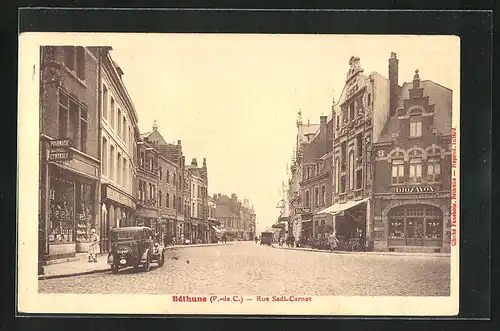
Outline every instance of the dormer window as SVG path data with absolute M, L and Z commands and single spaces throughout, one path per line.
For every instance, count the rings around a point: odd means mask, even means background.
M 417 138 L 422 136 L 422 121 L 420 120 L 412 120 L 414 119 L 410 120 L 410 137 L 413 138 Z

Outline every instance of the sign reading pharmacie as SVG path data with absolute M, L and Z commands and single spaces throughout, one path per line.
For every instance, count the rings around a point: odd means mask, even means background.
M 72 139 L 58 139 L 49 141 L 48 156 L 48 161 L 68 161 L 72 159 L 72 154 L 71 147 L 73 147 Z

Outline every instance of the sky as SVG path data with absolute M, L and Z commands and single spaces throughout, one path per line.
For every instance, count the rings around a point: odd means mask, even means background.
M 209 176 L 209 193 L 237 194 L 240 199 L 248 198 L 255 208 L 257 216 L 257 232 L 263 231 L 277 221 L 279 211 L 276 207 L 281 198 L 282 182 L 287 180 L 287 170 L 295 143 L 297 112 L 301 109 L 303 120 L 318 124 L 320 115 L 327 115 L 331 112 L 332 98 L 338 100 L 343 87 L 351 56 L 359 56 L 365 73 L 378 72 L 387 78 L 388 60 L 391 52 L 396 52 L 399 60 L 399 84 L 412 80 L 415 69 L 419 69 L 421 80 L 430 79 L 454 90 L 454 108 L 458 103 L 459 73 L 459 41 L 458 37 L 422 36 L 385 36 L 291 35 L 144 34 L 109 35 L 106 44 L 113 47 L 112 56 L 124 72 L 123 80 L 138 112 L 140 132 L 151 131 L 154 119 L 158 124 L 160 132 L 167 141 L 175 142 L 181 139 L 187 164 L 197 157 L 199 165 L 206 157 Z

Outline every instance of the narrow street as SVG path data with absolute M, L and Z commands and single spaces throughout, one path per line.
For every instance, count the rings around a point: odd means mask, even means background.
M 39 291 L 43 293 L 130 294 L 207 294 L 266 295 L 355 296 L 448 296 L 450 289 L 450 262 L 448 257 L 348 254 L 341 254 L 287 250 L 283 250 L 248 242 L 240 242 L 224 246 L 198 247 L 171 250 L 164 266 L 160 268 L 154 267 L 147 273 L 126 269 L 117 274 L 109 272 L 82 276 L 55 279 L 39 280 Z

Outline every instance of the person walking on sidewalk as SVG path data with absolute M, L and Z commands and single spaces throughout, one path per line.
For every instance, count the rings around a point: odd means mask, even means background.
M 96 232 L 96 230 L 92 228 L 91 231 L 90 237 L 89 256 L 89 261 L 87 262 L 93 262 L 97 263 L 97 253 L 98 255 L 100 249 L 99 244 L 99 239 L 100 239 Z
M 332 253 L 337 246 L 337 240 L 335 232 L 331 232 L 328 238 L 328 243 L 330 247 L 330 250 Z

